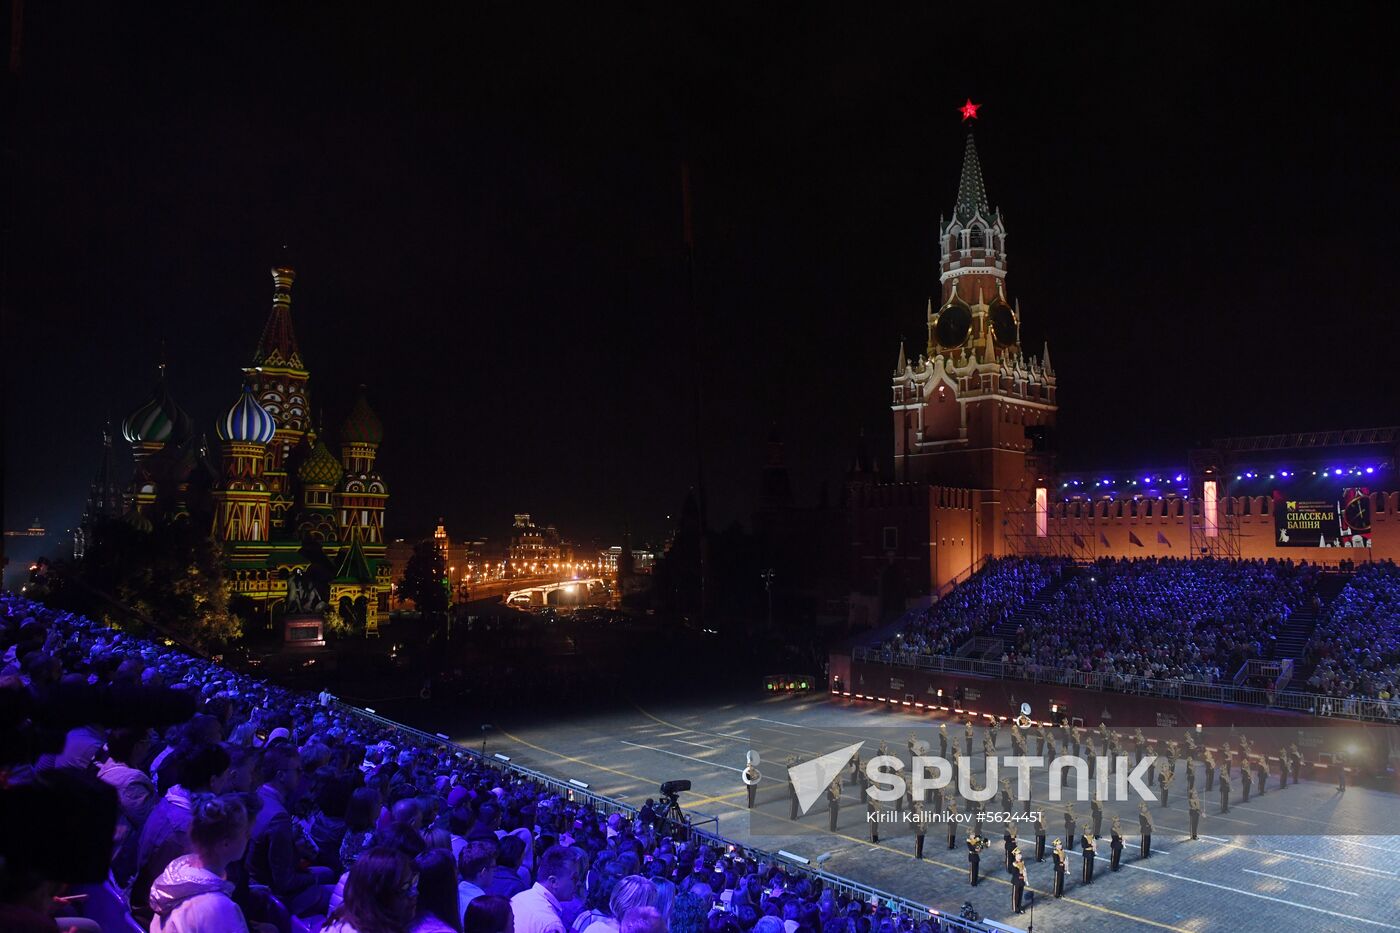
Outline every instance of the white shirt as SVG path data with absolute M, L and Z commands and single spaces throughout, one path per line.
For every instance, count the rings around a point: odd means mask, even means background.
M 532 887 L 515 895 L 510 901 L 514 922 L 514 933 L 566 933 L 562 918 L 559 902 L 544 886 L 537 882 Z

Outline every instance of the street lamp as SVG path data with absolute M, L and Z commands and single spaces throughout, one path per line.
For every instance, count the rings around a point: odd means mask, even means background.
M 768 620 L 767 618 L 769 629 L 773 624 L 772 584 L 775 573 L 773 568 L 767 568 L 761 572 L 760 576 L 764 580 L 767 598 Z

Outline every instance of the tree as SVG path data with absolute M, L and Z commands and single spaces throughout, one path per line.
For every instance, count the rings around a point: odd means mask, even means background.
M 218 650 L 242 635 L 242 623 L 230 609 L 230 589 L 224 577 L 221 552 L 218 543 L 184 517 L 157 523 L 118 519 L 103 520 L 94 526 L 92 540 L 77 570 L 79 581 L 90 591 L 116 601 L 153 621 L 158 627 L 204 650 Z M 84 608 L 96 616 L 110 616 L 109 607 L 96 602 Z
M 449 599 L 446 558 L 433 539 L 426 539 L 415 544 L 413 552 L 405 568 L 404 575 L 398 584 L 400 597 L 412 600 L 418 610 L 426 616 L 439 616 L 447 610 Z

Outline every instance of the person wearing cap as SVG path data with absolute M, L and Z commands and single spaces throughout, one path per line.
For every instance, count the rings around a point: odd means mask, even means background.
M 1198 837 L 1198 828 L 1201 816 L 1201 803 L 1195 791 L 1191 790 L 1188 796 L 1188 804 L 1190 824 L 1190 838 L 1195 841 Z
M 946 808 L 943 812 L 946 820 L 948 849 L 953 850 L 956 846 L 957 818 L 957 795 L 949 795 Z
M 1139 804 L 1140 848 L 1140 858 L 1145 859 L 1150 857 L 1153 822 L 1145 801 Z
M 1111 859 L 1110 864 L 1111 871 L 1115 872 L 1120 869 L 1121 858 L 1124 845 L 1120 818 L 1116 815 L 1112 818 L 1110 830 L 1111 839 L 1110 846 Z
M 1027 881 L 1026 868 L 1019 852 L 1016 850 L 1011 868 L 1012 888 L 1012 901 L 1013 913 L 1018 914 L 1024 912 L 1023 901 Z
M 1084 884 L 1093 884 L 1094 866 L 1096 855 L 1096 847 L 1094 838 L 1087 832 L 1081 836 L 1081 848 L 1083 859 L 1082 867 L 1083 875 L 1082 879 Z
M 968 856 L 970 885 L 976 887 L 979 881 L 980 853 L 985 846 L 985 842 L 979 838 L 974 830 L 969 832 L 966 842 Z
M 1035 860 L 1038 862 L 1043 862 L 1045 853 L 1046 841 L 1047 836 L 1043 813 L 1037 811 L 1035 818 Z
M 922 804 L 917 800 L 913 800 L 910 809 L 910 818 L 913 824 L 913 831 L 915 835 L 916 845 L 915 859 L 923 859 L 926 830 L 925 813 Z
M 1052 846 L 1052 855 L 1054 876 L 1053 897 L 1062 898 L 1066 871 L 1066 856 L 1060 838 L 1054 838 Z

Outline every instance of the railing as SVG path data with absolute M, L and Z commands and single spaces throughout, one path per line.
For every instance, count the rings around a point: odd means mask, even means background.
M 936 919 L 944 930 L 955 930 L 964 933 L 992 933 L 1013 928 L 998 924 L 994 927 L 940 911 L 880 889 L 812 867 L 783 852 L 769 852 L 750 845 L 737 843 L 711 831 L 696 828 L 696 823 L 718 823 L 717 817 L 693 814 L 687 832 L 719 846 L 734 845 L 759 861 L 781 864 L 788 872 L 816 879 L 839 894 L 904 913 L 917 921 Z M 430 746 L 448 746 L 482 764 L 503 772 L 514 773 L 557 793 L 586 801 L 599 812 L 609 814 L 617 812 L 634 818 L 639 810 L 632 805 L 595 793 L 578 785 L 479 751 L 455 742 L 442 734 L 431 734 L 386 718 L 368 709 L 353 706 L 337 699 L 329 701 L 338 711 L 372 721 L 380 726 Z
M 852 660 L 877 663 L 918 670 L 1020 680 L 1086 689 L 1186 700 L 1258 706 L 1325 717 L 1373 721 L 1400 722 L 1400 700 L 1379 700 L 1355 698 L 1339 698 L 1310 693 L 1240 686 L 1234 684 L 1148 678 L 1133 675 L 1078 671 L 1032 664 L 983 661 L 966 658 L 889 651 L 877 648 L 857 647 L 852 650 Z

